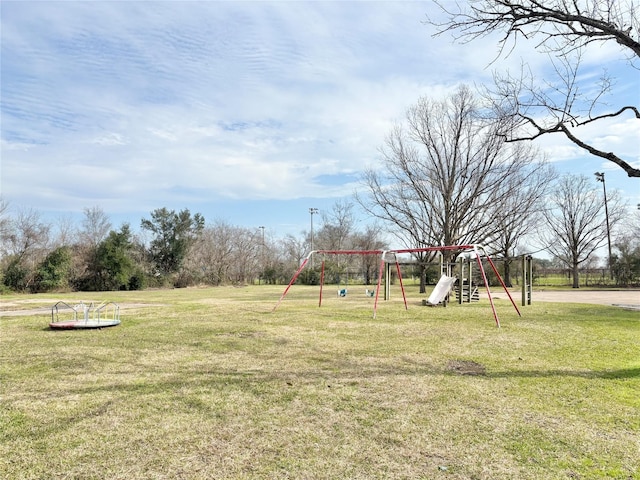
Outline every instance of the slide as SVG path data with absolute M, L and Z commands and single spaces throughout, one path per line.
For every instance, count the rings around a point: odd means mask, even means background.
M 431 293 L 427 300 L 427 304 L 436 305 L 443 301 L 443 300 L 451 290 L 456 278 L 447 276 L 443 274 L 434 289 Z

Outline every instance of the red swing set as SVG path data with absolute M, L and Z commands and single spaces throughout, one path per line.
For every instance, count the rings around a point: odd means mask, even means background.
M 380 264 L 374 304 L 373 318 L 376 318 L 380 290 L 385 264 L 395 263 L 404 303 L 406 310 L 408 306 L 400 268 L 397 255 L 426 252 L 459 252 L 470 260 L 475 258 L 482 276 L 497 328 L 501 327 L 500 323 L 481 258 L 486 258 L 519 316 L 521 314 L 493 261 L 481 245 L 456 245 L 454 246 L 444 246 L 388 250 L 319 250 L 311 251 L 305 258 L 295 273 L 272 311 L 276 310 L 302 271 L 307 265 L 314 255 L 380 255 Z M 324 257 L 322 263 L 320 281 L 319 308 L 322 304 L 324 279 Z

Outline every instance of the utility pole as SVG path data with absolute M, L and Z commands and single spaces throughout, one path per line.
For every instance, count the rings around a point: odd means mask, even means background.
M 606 223 L 608 246 L 608 263 L 610 278 L 613 279 L 612 260 L 611 240 L 610 235 L 609 217 L 608 210 L 608 206 L 606 190 L 605 177 L 605 172 L 595 172 L 596 181 L 603 183 L 604 200 L 605 210 Z
M 266 227 L 262 226 L 257 227 L 261 230 L 261 237 L 262 241 L 261 248 L 261 272 L 259 276 L 259 286 L 261 278 L 264 274 L 265 267 L 264 263 L 265 257 L 264 252 L 265 254 L 265 242 L 264 238 L 265 232 L 265 228 Z

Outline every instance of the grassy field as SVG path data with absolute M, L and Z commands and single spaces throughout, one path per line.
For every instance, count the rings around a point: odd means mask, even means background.
M 607 275 L 603 275 L 600 273 L 591 273 L 581 272 L 579 276 L 579 284 L 581 288 L 588 287 L 592 288 L 597 287 L 609 288 L 616 287 L 616 282 Z M 543 274 L 537 275 L 533 282 L 534 286 L 552 286 L 570 288 L 573 282 L 572 278 L 566 275 L 552 274 Z
M 0 479 L 596 479 L 640 479 L 640 313 L 604 306 L 544 303 L 523 307 L 520 319 L 506 298 L 497 301 L 502 327 L 497 330 L 487 302 L 436 308 L 423 307 L 413 290 L 407 312 L 398 298 L 380 304 L 376 320 L 372 318 L 372 299 L 353 292 L 339 300 L 328 287 L 322 309 L 317 306 L 317 288 L 295 286 L 275 313 L 271 311 L 284 287 L 259 286 L 88 294 L 2 296 L 3 309 L 50 307 L 56 300 L 115 301 L 122 305 L 147 304 L 121 310 L 122 325 L 102 330 L 49 331 L 47 315 L 0 316 Z

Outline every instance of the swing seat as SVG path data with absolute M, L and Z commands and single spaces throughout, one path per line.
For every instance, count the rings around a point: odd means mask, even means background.
M 346 297 L 347 295 L 347 289 L 345 288 L 338 290 L 337 295 L 340 297 Z

